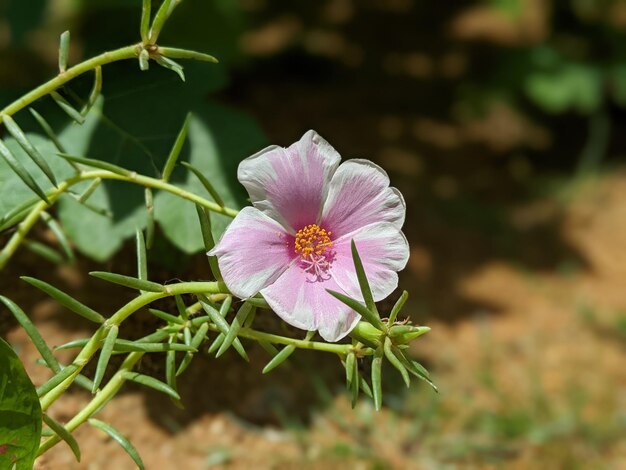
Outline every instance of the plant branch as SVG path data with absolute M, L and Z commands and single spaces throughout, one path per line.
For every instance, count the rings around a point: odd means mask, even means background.
M 6 245 L 0 252 L 0 271 L 4 268 L 39 218 L 42 212 L 46 211 L 61 195 L 75 185 L 83 181 L 101 179 L 117 180 L 165 191 L 195 203 L 211 211 L 231 217 L 236 217 L 238 210 L 221 206 L 202 197 L 159 179 L 137 174 L 132 172 L 127 175 L 123 175 L 104 170 L 82 172 L 60 183 L 57 188 L 46 193 L 49 204 L 42 200 L 36 204 L 25 218 L 19 225 L 17 230 Z
M 4 115 L 12 115 L 23 109 L 39 99 L 49 94 L 78 76 L 95 69 L 100 66 L 113 62 L 129 59 L 137 58 L 142 48 L 140 44 L 123 47 L 116 50 L 105 52 L 97 56 L 80 63 L 60 73 L 55 77 L 36 88 L 7 106 L 0 111 L 0 124 Z

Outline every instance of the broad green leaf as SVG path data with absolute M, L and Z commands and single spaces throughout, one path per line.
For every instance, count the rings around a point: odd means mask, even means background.
M 4 340 L 0 338 L 0 469 L 11 469 L 15 463 L 16 470 L 31 470 L 40 442 L 42 426 L 42 412 L 37 394 L 35 389 L 18 357 L 13 350 Z
M 187 114 L 192 111 L 186 142 L 177 161 L 187 161 L 209 178 L 227 205 L 236 208 L 245 204 L 245 194 L 235 178 L 238 162 L 264 147 L 266 141 L 255 122 L 242 114 L 205 100 L 205 96 L 223 84 L 223 69 L 208 63 L 185 62 L 186 83 L 182 83 L 168 71 L 156 66 L 144 74 L 131 63 L 109 64 L 105 71 L 106 87 L 82 126 L 69 125 L 57 135 L 69 154 L 97 159 L 158 179 Z M 94 213 L 70 197 L 61 197 L 59 215 L 63 226 L 79 251 L 99 261 L 109 259 L 135 231 L 146 227 L 147 219 L 144 188 L 124 182 L 105 180 L 91 196 L 89 203 L 112 213 L 112 218 Z M 154 216 L 166 236 L 175 246 L 188 253 L 194 253 L 203 249 L 202 238 L 197 226 L 197 216 L 194 204 L 164 192 L 154 190 Z M 177 165 L 169 178 L 172 184 L 210 198 L 195 176 Z M 223 216 L 214 216 L 213 235 L 218 238 L 231 219 Z M 80 192 L 88 186 L 88 182 L 76 186 L 75 191 Z

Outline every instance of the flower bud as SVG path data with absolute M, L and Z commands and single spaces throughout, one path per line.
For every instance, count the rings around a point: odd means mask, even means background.
M 371 346 L 376 347 L 382 343 L 383 339 L 384 333 L 370 323 L 364 321 L 360 321 L 351 332 L 350 336 L 359 341 L 363 343 Z

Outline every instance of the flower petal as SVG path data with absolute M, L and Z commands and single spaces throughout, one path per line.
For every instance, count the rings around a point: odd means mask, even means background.
M 298 328 L 310 331 L 317 330 L 326 341 L 335 342 L 347 335 L 354 327 L 360 318 L 358 314 L 341 302 L 326 292 L 326 289 L 342 292 L 341 288 L 333 279 L 311 282 L 310 277 L 299 265 L 293 263 L 278 279 L 275 283 L 263 289 L 261 293 L 272 309 L 286 322 Z
M 370 225 L 336 240 L 333 244 L 334 256 L 331 271 L 334 280 L 351 296 L 357 299 L 362 299 L 351 252 L 351 240 L 354 240 L 365 270 L 372 292 L 375 301 L 380 301 L 392 293 L 398 285 L 398 272 L 406 266 L 409 256 L 409 247 L 405 235 L 392 223 L 380 223 Z
M 321 213 L 321 208 L 326 196 L 328 184 L 340 161 L 340 155 L 321 137 L 315 131 L 310 130 L 302 138 L 288 148 L 272 146 L 242 161 L 238 170 L 238 178 L 247 190 L 254 206 L 271 217 L 279 221 L 287 228 L 296 231 L 306 225 L 317 222 Z
M 247 298 L 254 295 L 278 278 L 288 267 L 295 257 L 288 245 L 290 235 L 286 233 L 284 228 L 277 222 L 253 207 L 244 207 L 227 228 L 218 244 L 207 254 L 217 256 L 219 267 L 225 282 L 230 291 L 238 297 Z
M 324 206 L 321 226 L 333 232 L 333 238 L 342 236 L 358 229 L 374 223 L 388 222 L 400 229 L 404 221 L 406 210 L 405 204 L 402 196 L 398 190 L 389 186 L 389 178 L 384 170 L 368 160 L 355 159 L 346 161 L 340 165 L 330 181 L 327 199 Z

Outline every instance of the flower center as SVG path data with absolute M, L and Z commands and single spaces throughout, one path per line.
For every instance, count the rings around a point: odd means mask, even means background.
M 324 254 L 328 248 L 332 247 L 332 242 L 330 238 L 332 232 L 328 232 L 316 224 L 311 224 L 302 228 L 296 233 L 295 242 L 295 252 L 300 255 L 302 259 L 309 259 L 313 254 L 313 257 L 318 257 Z
M 300 255 L 300 265 L 303 270 L 313 276 L 308 282 L 324 281 L 330 279 L 329 269 L 333 258 L 333 253 L 329 250 L 333 245 L 330 236 L 333 232 L 327 231 L 316 224 L 311 224 L 304 227 L 297 232 L 295 237 L 294 248 L 295 253 Z

